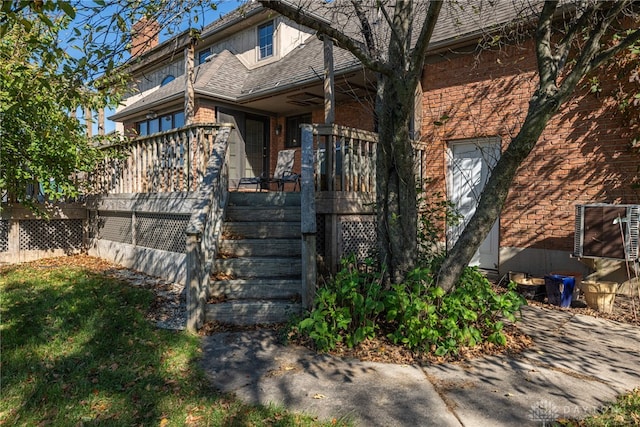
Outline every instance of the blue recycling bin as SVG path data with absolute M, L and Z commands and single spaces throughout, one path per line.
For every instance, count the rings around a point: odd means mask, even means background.
M 570 307 L 572 299 L 573 292 L 575 285 L 575 278 L 571 276 L 553 275 L 548 275 L 544 277 L 547 296 L 549 304 L 564 307 Z

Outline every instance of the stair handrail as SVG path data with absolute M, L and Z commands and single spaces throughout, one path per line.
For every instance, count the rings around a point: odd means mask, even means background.
M 186 230 L 186 264 L 187 330 L 196 332 L 204 323 L 206 302 L 209 296 L 209 286 L 211 269 L 218 251 L 218 247 L 221 235 L 223 219 L 228 197 L 228 171 L 227 158 L 229 137 L 233 124 L 221 124 L 216 136 L 202 182 L 199 187 L 190 220 Z

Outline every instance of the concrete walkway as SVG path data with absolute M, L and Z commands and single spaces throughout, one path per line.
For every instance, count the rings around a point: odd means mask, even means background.
M 216 334 L 204 338 L 202 365 L 216 388 L 234 394 L 243 401 L 263 404 L 278 403 L 292 410 L 315 415 L 322 419 L 348 419 L 361 426 L 535 426 L 559 418 L 581 418 L 615 400 L 616 396 L 640 386 L 640 328 L 565 311 L 526 307 L 520 328 L 534 339 L 534 346 L 516 357 L 496 356 L 475 359 L 468 362 L 421 367 L 345 360 L 326 355 L 317 355 L 302 347 L 279 345 L 272 331 L 256 331 Z

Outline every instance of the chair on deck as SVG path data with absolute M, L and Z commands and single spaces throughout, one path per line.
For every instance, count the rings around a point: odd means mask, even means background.
M 285 183 L 289 182 L 294 183 L 294 191 L 296 187 L 300 188 L 300 175 L 293 172 L 293 168 L 295 156 L 295 149 L 291 149 L 287 150 L 281 150 L 278 154 L 277 162 L 273 176 L 270 177 L 266 174 L 256 177 L 245 177 L 240 179 L 238 183 L 237 188 L 241 185 L 256 185 L 256 190 L 264 188 L 265 183 L 268 189 L 269 184 L 273 183 L 277 184 L 278 191 L 283 191 Z

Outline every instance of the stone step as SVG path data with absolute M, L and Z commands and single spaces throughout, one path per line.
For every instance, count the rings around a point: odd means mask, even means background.
M 242 257 L 237 258 L 216 259 L 214 267 L 214 277 L 226 276 L 224 277 L 236 279 L 241 278 L 291 278 L 300 279 L 302 272 L 302 262 L 300 258 L 262 258 L 256 257 L 252 258 Z
M 230 192 L 227 206 L 231 207 L 232 206 L 266 207 L 285 206 L 300 206 L 300 192 Z
M 257 300 L 296 300 L 300 298 L 301 280 L 273 279 L 237 279 L 235 280 L 220 280 L 211 282 L 210 292 L 212 297 L 222 297 L 228 300 Z
M 253 239 L 231 240 L 223 240 L 220 245 L 219 250 L 219 257 L 224 259 L 240 257 L 300 257 L 302 248 L 300 238 L 295 239 Z
M 225 222 L 223 226 L 223 239 L 233 240 L 248 239 L 301 239 L 301 229 L 299 223 L 283 222 Z
M 266 207 L 244 206 L 230 206 L 226 208 L 225 221 L 236 222 L 245 222 L 249 221 L 258 222 L 278 221 L 285 222 L 301 222 L 301 211 L 300 207 L 291 206 L 281 207 Z
M 286 301 L 228 301 L 220 303 L 207 305 L 206 310 L 205 317 L 207 321 L 214 321 L 227 324 L 242 325 L 270 324 L 287 322 L 295 315 L 302 313 L 302 306 L 298 303 Z

